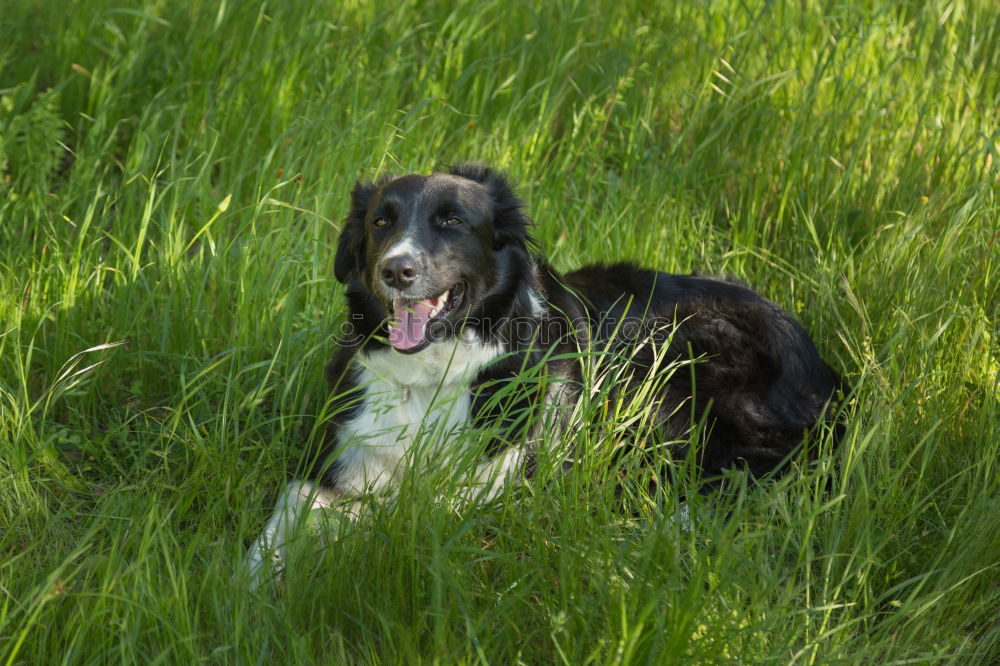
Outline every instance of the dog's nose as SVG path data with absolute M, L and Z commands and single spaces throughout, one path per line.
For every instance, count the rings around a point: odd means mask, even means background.
M 383 263 L 381 271 L 382 278 L 386 285 L 399 289 L 403 289 L 410 286 L 416 279 L 419 274 L 416 260 L 412 255 L 404 254 L 392 257 Z

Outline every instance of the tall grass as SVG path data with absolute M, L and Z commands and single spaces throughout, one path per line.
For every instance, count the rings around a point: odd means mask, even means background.
M 0 660 L 4 663 L 154 662 L 831 663 L 995 663 L 1000 660 L 1000 201 L 1000 20 L 989 1 L 802 2 L 468 2 L 212 2 L 7 0 L 0 15 L 0 482 Z M 497 503 L 447 501 L 454 476 L 432 467 L 406 478 L 397 500 L 374 503 L 364 529 L 348 527 L 337 541 L 307 540 L 284 582 L 258 598 L 238 577 L 245 546 L 258 534 L 276 491 L 314 440 L 328 399 L 321 376 L 344 305 L 332 272 L 333 247 L 353 180 L 389 170 L 418 172 L 470 157 L 503 167 L 519 180 L 542 246 L 558 268 L 624 258 L 678 272 L 694 270 L 737 275 L 797 315 L 857 392 L 842 448 L 765 488 L 734 474 L 721 497 L 689 495 L 692 529 L 671 517 L 685 481 L 623 512 L 616 470 L 604 464 L 615 447 L 614 429 L 581 434 L 595 449 L 575 469 L 511 491 Z

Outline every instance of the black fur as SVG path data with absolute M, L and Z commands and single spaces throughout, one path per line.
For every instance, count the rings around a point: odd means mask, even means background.
M 473 422 L 483 425 L 502 421 L 519 440 L 499 436 L 490 454 L 526 444 L 522 415 L 535 413 L 547 398 L 531 391 L 514 391 L 501 403 L 495 399 L 502 386 L 516 380 L 524 368 L 540 364 L 568 388 L 558 399 L 572 399 L 584 379 L 578 359 L 547 360 L 585 348 L 628 357 L 630 381 L 642 381 L 653 367 L 654 346 L 668 343 L 666 358 L 697 361 L 670 379 L 655 406 L 664 438 L 682 441 L 689 437 L 693 416 L 709 415 L 698 461 L 706 478 L 728 467 L 743 465 L 757 475 L 771 472 L 831 415 L 846 387 L 836 372 L 821 359 L 807 333 L 787 313 L 744 286 L 729 281 L 693 275 L 673 275 L 624 264 L 589 266 L 561 276 L 532 251 L 531 220 L 505 178 L 495 170 L 477 164 L 462 164 L 442 174 L 387 177 L 375 183 L 357 183 L 337 250 L 334 275 L 347 286 L 349 332 L 326 372 L 335 391 L 355 407 L 365 399 L 363 388 L 356 387 L 352 363 L 357 354 L 394 353 L 385 341 L 392 302 L 379 281 L 379 262 L 388 248 L 405 236 L 420 251 L 418 297 L 429 297 L 460 284 L 464 298 L 435 331 L 435 340 L 447 340 L 469 329 L 484 342 L 498 341 L 507 353 L 481 369 L 470 383 Z M 321 483 L 336 485 L 335 464 L 322 466 Z M 327 455 L 336 459 L 335 422 Z M 338 415 L 338 424 L 350 420 L 356 412 L 349 408 Z M 627 398 L 631 383 L 615 392 L 619 399 Z M 461 221 L 451 226 L 449 215 Z

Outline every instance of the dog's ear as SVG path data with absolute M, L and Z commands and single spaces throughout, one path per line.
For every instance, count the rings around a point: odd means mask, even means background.
M 505 176 L 499 171 L 479 163 L 464 163 L 451 166 L 449 173 L 480 183 L 491 194 L 494 228 L 494 243 L 495 249 L 512 244 L 524 247 L 534 242 L 528 230 L 534 223 L 524 210 L 524 204 L 515 194 L 511 185 Z
M 378 191 L 379 187 L 376 183 L 358 181 L 351 193 L 351 207 L 340 234 L 335 257 L 334 272 L 336 279 L 341 283 L 346 284 L 363 271 L 365 266 L 364 243 L 365 236 L 364 229 L 364 222 L 369 204 L 373 195 Z

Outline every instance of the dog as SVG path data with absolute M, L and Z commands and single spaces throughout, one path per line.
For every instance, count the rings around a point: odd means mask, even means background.
M 487 427 L 494 433 L 472 477 L 492 496 L 507 484 L 534 474 L 538 442 L 578 425 L 565 415 L 585 391 L 588 353 L 602 353 L 617 359 L 627 372 L 617 376 L 607 400 L 627 400 L 632 389 L 665 375 L 647 409 L 663 440 L 676 442 L 676 455 L 686 455 L 695 417 L 705 419 L 696 458 L 701 476 L 707 480 L 732 467 L 743 467 L 756 476 L 774 472 L 823 424 L 835 424 L 833 414 L 846 389 L 841 377 L 821 358 L 807 333 L 787 312 L 739 283 L 710 277 L 668 274 L 625 264 L 589 266 L 561 276 L 538 255 L 530 231 L 534 224 L 504 174 L 481 164 L 463 164 L 429 175 L 386 176 L 375 182 L 357 182 L 336 251 L 333 273 L 345 287 L 349 318 L 326 374 L 340 405 L 330 426 L 328 444 L 311 479 L 289 482 L 248 558 L 255 580 L 269 561 L 280 564 L 292 527 L 312 509 L 337 505 L 354 516 L 361 497 L 393 486 L 409 457 L 418 433 L 433 425 L 433 450 L 446 448 L 451 434 L 466 427 Z M 541 368 L 548 381 L 543 390 L 515 390 L 526 368 Z M 533 417 L 535 431 L 523 427 L 525 413 Z M 666 372 L 678 363 L 689 363 L 680 371 Z

